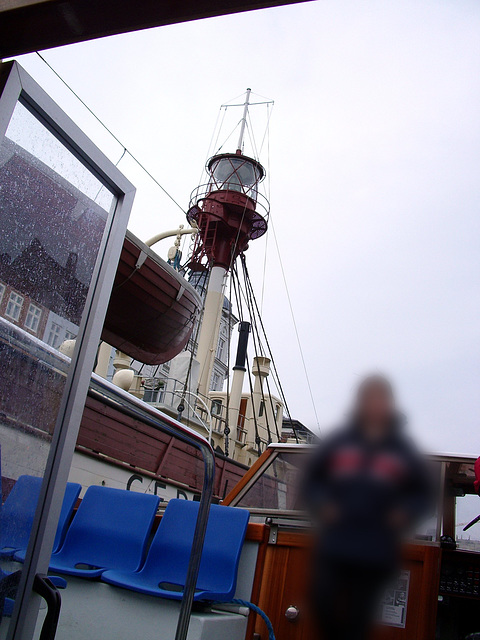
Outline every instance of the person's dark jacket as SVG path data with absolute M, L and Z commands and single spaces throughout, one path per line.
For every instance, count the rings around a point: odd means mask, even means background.
M 353 423 L 326 438 L 318 447 L 306 475 L 304 498 L 308 507 L 319 524 L 319 543 L 322 555 L 340 561 L 387 568 L 396 564 L 399 545 L 403 528 L 412 526 L 429 510 L 431 503 L 431 489 L 424 459 L 396 425 L 392 425 L 388 436 L 383 440 L 374 444 L 367 440 L 358 426 Z

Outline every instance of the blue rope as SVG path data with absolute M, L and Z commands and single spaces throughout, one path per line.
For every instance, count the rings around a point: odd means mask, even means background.
M 240 599 L 234 599 L 227 604 L 235 604 L 246 607 L 253 611 L 257 614 L 263 619 L 268 630 L 269 637 L 268 635 L 269 640 L 276 640 L 273 627 L 271 622 L 267 615 L 256 605 L 248 601 Z

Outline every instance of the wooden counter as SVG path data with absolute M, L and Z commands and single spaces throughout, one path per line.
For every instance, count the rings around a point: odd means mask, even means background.
M 266 525 L 250 524 L 246 538 L 260 542 L 260 550 L 252 595 L 252 599 L 269 617 L 273 625 L 277 640 L 310 640 L 317 636 L 312 629 L 307 611 L 308 583 L 310 556 L 309 546 L 310 536 L 305 532 L 289 530 L 279 530 L 275 544 L 269 543 L 270 527 Z M 423 543 L 405 545 L 403 568 L 410 571 L 410 580 L 407 607 L 406 625 L 404 629 L 387 626 L 381 627 L 377 636 L 379 640 L 434 640 L 435 632 L 440 569 L 441 550 L 436 544 Z M 252 640 L 254 636 L 262 640 L 267 640 L 268 636 L 263 620 L 250 620 L 246 640 Z M 285 611 L 292 605 L 297 607 L 300 612 L 296 620 L 290 622 L 285 616 Z

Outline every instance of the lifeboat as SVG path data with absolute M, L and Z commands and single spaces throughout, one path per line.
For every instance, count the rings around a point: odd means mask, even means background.
M 136 360 L 151 365 L 162 364 L 170 360 L 184 348 L 190 338 L 202 304 L 202 299 L 195 289 L 174 269 L 143 242 L 127 230 L 108 308 L 102 335 L 104 341 Z

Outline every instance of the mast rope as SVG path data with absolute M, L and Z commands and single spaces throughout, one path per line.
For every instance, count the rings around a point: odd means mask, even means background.
M 241 125 L 243 118 L 238 121 L 238 122 L 234 127 L 233 129 L 227 137 L 216 151 L 215 154 L 218 154 L 235 132 L 240 125 Z
M 270 202 L 271 190 L 270 165 L 270 120 L 273 110 L 274 105 L 273 102 L 270 110 L 270 104 L 267 104 L 267 123 L 260 149 L 260 155 L 262 152 L 265 141 L 267 139 L 267 176 L 265 189 L 268 202 Z M 267 263 L 268 243 L 270 232 L 270 228 L 268 225 L 265 237 L 265 243 L 263 269 L 262 282 L 260 305 L 260 312 L 263 313 L 263 308 L 265 288 Z
M 246 286 L 250 287 L 256 313 L 261 327 L 268 353 L 271 359 L 275 382 L 277 389 L 284 404 L 286 412 L 289 418 L 291 426 L 295 435 L 296 441 L 298 444 L 298 436 L 294 427 L 291 415 L 281 383 L 276 364 L 263 321 L 259 311 L 258 305 L 250 278 L 248 268 L 245 263 L 245 270 L 247 277 Z
M 201 185 L 203 181 L 203 177 L 206 172 L 206 165 L 210 157 L 210 155 L 217 146 L 218 142 L 225 118 L 226 113 L 226 109 L 222 105 L 219 109 L 214 127 L 208 148 L 208 152 L 203 165 L 200 176 L 198 184 Z M 223 115 L 219 127 L 218 124 L 220 119 L 220 115 L 223 109 Z M 214 143 L 215 132 L 217 135 Z M 218 125 L 218 131 L 216 130 Z
M 248 270 L 246 264 L 245 256 L 242 254 L 242 260 L 244 268 L 244 277 L 250 300 L 251 310 L 252 308 L 251 314 L 253 319 L 254 335 L 256 334 L 261 349 L 263 352 L 260 332 L 257 321 L 257 315 L 260 318 L 260 314 L 258 311 L 254 297 L 253 287 L 248 274 Z M 266 382 L 272 415 L 274 421 L 277 438 L 280 442 L 281 436 L 278 428 L 269 381 L 268 375 L 266 378 Z M 272 376 L 275 380 L 275 375 L 276 371 L 273 356 L 270 350 L 269 356 L 274 367 L 274 372 L 272 372 Z M 284 402 L 284 403 L 286 407 L 286 402 Z M 257 314 L 256 313 L 257 308 Z
M 126 153 L 131 157 L 131 158 L 145 173 L 162 191 L 186 216 L 186 211 L 179 203 L 142 163 L 128 148 L 87 104 L 79 95 L 40 53 L 37 50 L 35 53 L 74 96 L 109 134 L 124 150 L 120 161 Z
M 256 359 L 257 371 L 260 378 L 260 367 L 258 359 L 259 355 L 259 351 L 257 345 L 257 337 L 260 337 L 257 331 L 256 320 L 250 293 L 246 288 L 247 298 L 247 303 L 250 315 L 252 319 L 252 323 L 254 330 L 252 333 L 254 348 Z M 265 414 L 265 418 L 268 437 L 268 444 L 272 443 L 272 438 L 271 434 L 266 401 L 262 382 L 260 381 L 260 387 L 263 406 Z M 241 258 L 244 276 L 245 280 L 245 257 L 242 253 Z M 274 418 L 273 402 L 270 396 L 272 412 L 272 417 Z M 277 437 L 279 441 L 278 428 L 277 426 Z M 260 343 L 260 353 L 262 352 Z
M 254 156 L 257 161 L 259 161 L 259 156 L 258 149 L 256 143 L 254 132 L 252 124 L 250 112 L 248 110 L 247 115 L 247 128 L 250 141 L 255 155 Z
M 261 154 L 266 139 L 266 137 L 269 142 L 269 133 L 270 119 L 272 115 L 274 106 L 274 102 L 272 101 L 271 103 L 267 103 L 267 121 L 265 131 L 262 140 L 259 152 Z M 272 105 L 270 109 L 270 104 Z
M 272 231 L 281 269 L 282 277 L 284 284 L 293 324 L 300 354 L 308 389 L 316 420 L 318 430 L 321 431 L 317 410 L 309 377 L 303 350 L 301 343 L 290 295 L 287 282 L 277 238 L 273 222 L 271 222 Z
M 281 438 L 276 417 L 276 413 L 274 408 L 273 401 L 269 380 L 269 376 L 266 376 L 265 381 L 267 388 L 271 413 L 274 422 L 277 439 L 280 443 Z M 254 335 L 257 334 L 260 347 L 262 347 L 260 336 L 256 319 L 253 313 L 254 323 Z M 262 397 L 265 405 L 265 399 L 264 392 L 262 386 Z M 270 430 L 269 430 L 270 442 L 271 442 Z M 268 413 L 267 415 L 267 422 L 268 420 Z M 267 428 L 268 430 L 268 423 Z
M 253 387 L 251 377 L 251 373 L 250 368 L 248 364 L 249 361 L 248 356 L 248 349 L 246 355 L 247 364 L 246 369 L 248 374 L 248 378 L 250 391 L 250 395 L 253 409 L 252 413 L 253 415 L 255 435 L 255 443 L 257 446 L 258 455 L 261 456 L 261 448 L 260 446 L 261 440 L 259 435 L 257 419 L 254 405 L 253 400 Z M 232 272 L 232 277 L 234 273 L 235 275 L 237 282 L 233 281 L 233 286 L 236 299 L 237 307 L 239 310 L 242 321 L 243 319 L 243 310 L 240 295 L 240 282 L 238 276 L 238 272 L 236 266 Z

